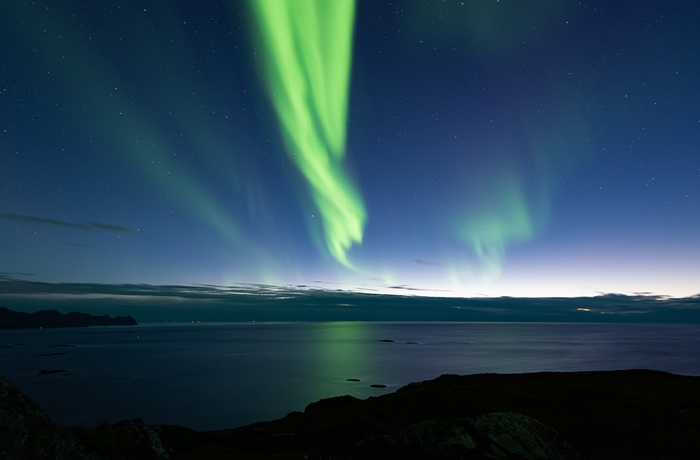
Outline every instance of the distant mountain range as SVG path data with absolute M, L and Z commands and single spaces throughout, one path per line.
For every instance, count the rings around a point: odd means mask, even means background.
M 0 329 L 21 329 L 44 328 L 73 327 L 102 326 L 129 326 L 138 324 L 132 316 L 118 316 L 113 318 L 107 315 L 96 316 L 85 313 L 75 312 L 64 314 L 56 310 L 44 310 L 31 313 L 20 312 L 0 307 Z

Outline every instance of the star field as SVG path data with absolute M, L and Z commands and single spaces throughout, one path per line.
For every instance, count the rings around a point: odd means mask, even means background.
M 689 1 L 637 3 L 592 1 L 533 4 L 511 1 L 387 2 L 383 1 L 283 2 L 268 1 L 112 2 L 95 3 L 9 0 L 0 6 L 0 272 L 4 278 L 55 283 L 135 283 L 176 285 L 262 283 L 384 293 L 459 296 L 584 296 L 608 293 L 690 296 L 700 293 L 700 155 L 700 62 L 699 5 Z

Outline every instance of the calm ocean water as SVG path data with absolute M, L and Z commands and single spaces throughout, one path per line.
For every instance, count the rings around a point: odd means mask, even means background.
M 179 424 L 202 430 L 229 428 L 258 421 L 279 418 L 318 399 L 348 394 L 362 398 L 388 393 L 410 382 L 435 378 L 442 374 L 506 373 L 647 368 L 689 375 L 700 375 L 700 325 L 646 324 L 506 323 L 233 323 L 0 331 L 0 371 L 45 408 L 54 421 L 64 425 L 91 425 L 142 416 L 149 423 Z

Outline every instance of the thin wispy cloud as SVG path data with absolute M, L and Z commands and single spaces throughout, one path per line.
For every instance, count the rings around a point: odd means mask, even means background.
M 0 272 L 0 281 L 13 281 L 19 279 L 17 278 L 31 277 L 36 275 L 34 273 L 22 272 Z
M 86 231 L 99 230 L 118 233 L 129 234 L 135 233 L 135 229 L 125 226 L 101 223 L 96 222 L 82 223 L 73 222 L 55 219 L 44 218 L 27 215 L 11 213 L 0 214 L 0 218 L 14 222 L 26 224 L 40 225 L 54 227 L 68 228 Z
M 77 243 L 66 242 L 65 245 L 72 247 L 85 248 L 92 248 L 93 246 L 85 244 Z
M 442 265 L 436 262 L 420 259 L 413 259 L 414 262 L 419 264 L 433 266 L 440 266 Z

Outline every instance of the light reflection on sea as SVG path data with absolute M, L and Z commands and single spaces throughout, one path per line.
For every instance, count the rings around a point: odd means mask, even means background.
M 506 373 L 647 368 L 689 375 L 700 375 L 700 325 L 646 324 L 512 323 L 379 323 L 343 322 L 335 323 L 232 323 L 145 325 L 129 327 L 109 327 L 0 331 L 0 371 L 46 409 L 52 419 L 63 425 L 91 425 L 142 416 L 149 423 L 179 424 L 202 430 L 221 429 L 281 417 L 318 399 L 348 394 L 362 398 L 388 393 L 410 382 L 435 378 L 442 374 Z M 63 372 L 39 375 L 42 370 Z

